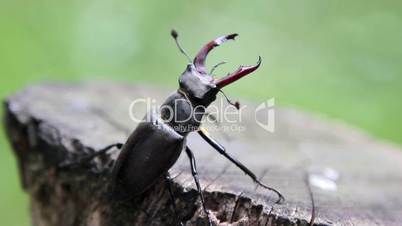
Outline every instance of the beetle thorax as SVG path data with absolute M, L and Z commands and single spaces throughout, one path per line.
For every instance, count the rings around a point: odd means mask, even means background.
M 168 97 L 165 102 L 161 105 L 160 110 L 161 114 L 161 118 L 168 124 L 177 132 L 181 134 L 187 134 L 194 131 L 198 130 L 205 112 L 205 106 L 195 103 L 189 98 L 187 94 L 180 90 L 179 90 Z

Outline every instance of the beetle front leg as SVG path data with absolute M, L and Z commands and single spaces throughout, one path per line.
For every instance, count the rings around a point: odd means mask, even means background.
M 207 215 L 209 226 L 212 226 L 212 222 L 209 216 L 209 213 L 205 205 L 205 200 L 203 196 L 201 187 L 199 181 L 195 158 L 193 153 L 189 148 L 187 146 L 185 150 L 187 154 L 190 161 L 190 163 L 192 175 L 196 184 L 197 190 L 200 197 L 203 210 L 206 215 Z
M 203 128 L 199 128 L 201 129 L 197 131 L 204 140 L 205 140 L 216 150 L 230 161 L 238 167 L 256 183 L 264 188 L 272 191 L 276 193 L 279 197 L 276 203 L 280 203 L 285 200 L 283 195 L 278 191 L 277 190 L 266 185 L 259 181 L 253 172 L 250 170 L 240 162 L 228 153 L 226 152 L 225 148 L 209 135 L 207 131 Z
M 99 156 L 106 154 L 109 150 L 115 147 L 119 150 L 122 148 L 123 144 L 121 143 L 115 143 L 110 145 L 109 145 L 102 149 L 92 154 L 85 156 L 81 158 L 76 161 L 70 162 L 63 162 L 59 164 L 57 168 L 61 169 L 71 167 L 77 166 L 85 164 L 89 162 L 96 157 Z

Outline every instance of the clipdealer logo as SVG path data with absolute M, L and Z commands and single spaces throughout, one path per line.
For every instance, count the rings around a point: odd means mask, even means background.
M 275 98 L 270 98 L 272 99 L 269 99 L 257 106 L 254 112 L 255 112 L 255 120 L 258 125 L 265 130 L 272 133 L 275 131 Z
M 161 110 L 169 112 L 169 119 L 179 123 L 184 123 L 190 120 L 194 121 L 195 120 L 200 123 L 208 122 L 209 123 L 221 125 L 221 128 L 214 127 L 208 129 L 215 130 L 232 131 L 241 132 L 246 131 L 245 126 L 241 124 L 243 117 L 250 117 L 250 114 L 245 114 L 248 116 L 243 116 L 245 110 L 249 110 L 250 106 L 246 105 L 243 105 L 238 109 L 231 105 L 227 105 L 225 101 L 221 99 L 216 103 L 203 110 L 207 113 L 206 117 L 202 117 L 202 120 L 198 121 L 200 117 L 195 117 L 197 111 L 194 107 L 191 114 L 184 118 L 174 113 L 179 112 L 180 100 L 175 101 L 174 106 L 167 106 L 159 107 L 156 100 L 151 98 L 139 98 L 132 101 L 129 107 L 129 118 L 136 123 L 142 122 L 145 118 L 142 112 L 139 116 L 134 113 L 138 113 L 138 109 L 144 109 L 148 112 L 161 112 Z M 275 130 L 275 98 L 271 98 L 258 105 L 251 110 L 254 114 L 255 123 L 267 132 L 273 133 Z M 197 108 L 205 108 L 202 106 L 197 106 Z

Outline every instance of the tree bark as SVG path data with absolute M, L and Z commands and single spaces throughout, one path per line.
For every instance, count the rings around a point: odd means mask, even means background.
M 240 122 L 236 127 L 223 123 L 220 127 L 231 131 L 211 133 L 221 141 L 231 153 L 252 170 L 262 181 L 285 195 L 286 201 L 281 204 L 275 204 L 276 194 L 255 185 L 253 181 L 215 151 L 195 133 L 188 138 L 189 146 L 194 150 L 207 207 L 215 224 L 222 225 L 308 225 L 312 217 L 312 197 L 315 204 L 314 225 L 398 225 L 402 220 L 402 198 L 400 194 L 402 185 L 402 153 L 399 147 L 375 140 L 355 129 L 291 109 L 275 108 L 275 133 L 270 133 L 259 127 L 255 120 L 255 104 L 244 103 Z M 57 165 L 63 162 L 73 161 L 92 153 L 112 143 L 123 142 L 136 125 L 129 117 L 129 103 L 138 98 L 154 98 L 160 103 L 169 93 L 160 88 L 112 83 L 96 83 L 62 84 L 54 83 L 29 87 L 5 100 L 5 127 L 19 164 L 22 186 L 30 196 L 33 226 L 57 226 L 84 225 L 96 226 L 113 225 L 175 225 L 175 217 L 164 180 L 160 181 L 143 195 L 130 200 L 116 201 L 109 191 L 112 166 L 118 154 L 117 150 L 95 159 L 88 164 L 66 169 L 56 169 Z M 205 216 L 202 212 L 186 155 L 182 154 L 179 160 L 170 171 L 179 217 L 187 225 L 206 225 Z M 141 117 L 148 111 L 144 105 L 136 105 L 132 110 L 134 116 Z

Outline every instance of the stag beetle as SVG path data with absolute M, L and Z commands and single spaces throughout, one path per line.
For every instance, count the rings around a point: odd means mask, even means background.
M 161 106 L 161 110 L 148 112 L 142 121 L 132 133 L 124 144 L 113 144 L 78 162 L 88 161 L 114 147 L 122 149 L 116 161 L 112 172 L 113 176 L 112 181 L 113 192 L 119 195 L 135 197 L 143 193 L 155 183 L 159 178 L 164 177 L 169 181 L 168 171 L 177 160 L 182 151 L 185 151 L 190 161 L 191 170 L 198 192 L 203 210 L 208 217 L 209 225 L 212 225 L 202 192 L 198 176 L 194 154 L 186 144 L 186 138 L 189 133 L 197 131 L 202 138 L 222 155 L 239 168 L 257 184 L 276 193 L 278 197 L 277 204 L 285 199 L 281 193 L 274 189 L 265 185 L 257 179 L 254 173 L 228 153 L 222 145 L 212 138 L 204 128 L 200 127 L 201 118 L 206 114 L 205 110 L 216 98 L 217 93 L 224 87 L 249 74 L 256 70 L 261 65 L 261 57 L 259 57 L 257 64 L 253 66 L 242 66 L 236 71 L 221 78 L 217 79 L 206 71 L 205 61 L 209 52 L 214 48 L 229 40 L 234 40 L 237 34 L 231 34 L 219 37 L 206 44 L 198 53 L 193 61 L 179 44 L 177 31 L 172 30 L 171 34 L 180 50 L 189 60 L 187 67 L 179 78 L 179 89 L 169 96 Z M 172 200 L 173 196 L 170 186 L 169 190 Z M 233 103 L 226 99 L 238 108 L 238 103 Z M 175 109 L 173 111 L 165 109 Z

